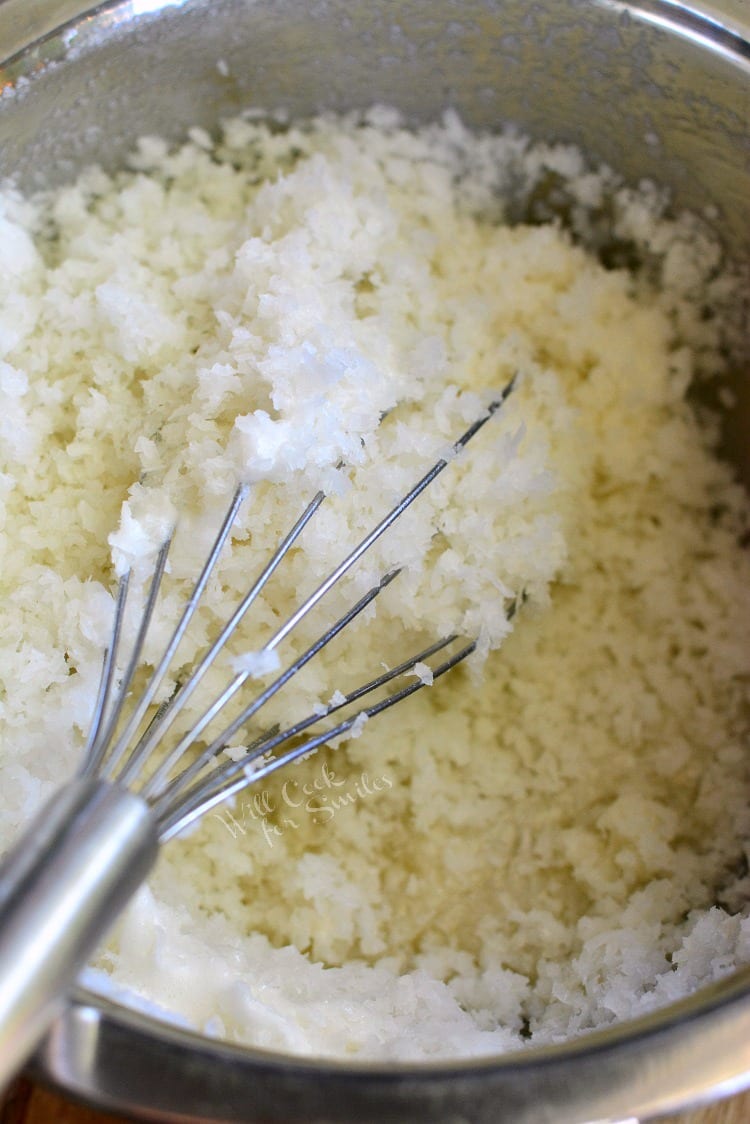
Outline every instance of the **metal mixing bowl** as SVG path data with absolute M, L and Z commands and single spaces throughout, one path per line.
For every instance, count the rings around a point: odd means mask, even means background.
M 716 228 L 735 257 L 749 256 L 747 126 L 750 91 L 750 18 L 745 0 L 688 8 L 675 0 L 356 0 L 115 0 L 92 8 L 79 0 L 0 0 L 0 175 L 13 174 L 25 189 L 65 181 L 88 161 L 116 165 L 138 136 L 149 131 L 176 138 L 190 125 L 210 126 L 250 104 L 305 115 L 318 108 L 346 109 L 382 101 L 400 107 L 413 122 L 431 119 L 452 104 L 472 126 L 494 127 L 511 120 L 531 135 L 572 141 L 635 181 L 646 175 L 672 187 L 677 207 L 717 208 Z M 173 1028 L 80 991 L 36 1058 L 36 1071 L 86 1100 L 162 1121 L 441 1121 L 586 1122 L 644 1118 L 750 1085 L 750 972 L 742 972 L 660 1013 L 556 1048 L 530 1049 L 519 1056 L 440 1065 L 371 1065 L 309 1061 L 226 1045 Z M 739 404 L 727 423 L 726 446 L 747 479 L 748 379 L 737 379 Z

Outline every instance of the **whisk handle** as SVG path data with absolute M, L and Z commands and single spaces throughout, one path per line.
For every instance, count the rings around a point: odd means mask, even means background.
M 97 779 L 76 779 L 53 797 L 0 866 L 0 1091 L 27 1059 L 65 1003 L 65 995 L 94 948 L 147 875 L 156 858 L 158 842 L 155 820 L 145 801 L 131 792 Z

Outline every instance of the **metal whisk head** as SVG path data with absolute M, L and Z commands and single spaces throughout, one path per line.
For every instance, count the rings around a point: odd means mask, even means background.
M 164 751 L 166 735 L 220 652 L 279 565 L 325 500 L 324 492 L 317 493 L 283 539 L 213 644 L 169 700 L 161 705 L 149 722 L 147 717 L 251 487 L 242 483 L 237 489 L 201 573 L 170 640 L 143 693 L 125 714 L 133 679 L 141 663 L 144 645 L 165 569 L 171 538 L 161 546 L 133 650 L 119 683 L 116 672 L 130 577 L 127 572 L 120 582 L 111 641 L 105 657 L 99 693 L 82 771 L 83 776 L 101 775 L 106 780 L 137 790 L 156 815 L 161 841 L 169 839 L 221 801 L 350 730 L 425 687 L 423 679 L 411 676 L 406 684 L 396 681 L 430 659 L 433 681 L 457 665 L 475 649 L 477 643 L 451 635 L 437 641 L 356 688 L 337 701 L 281 729 L 276 728 L 255 739 L 240 760 L 220 759 L 221 752 L 260 709 L 369 605 L 399 575 L 399 568 L 391 570 L 258 694 L 192 758 L 188 753 L 252 675 L 241 670 L 155 765 L 155 751 Z M 325 596 L 446 467 L 452 457 L 441 458 L 298 607 L 261 650 L 272 653 Z M 460 452 L 503 403 L 514 386 L 514 379 L 453 445 L 453 454 Z M 362 703 L 377 693 L 376 700 Z
M 334 738 L 343 736 L 365 717 L 372 718 L 424 687 L 421 677 L 398 683 L 399 677 L 430 659 L 433 681 L 473 652 L 476 642 L 446 636 L 313 714 L 257 737 L 239 761 L 219 756 L 243 726 L 397 577 L 398 569 L 391 570 L 256 696 L 217 735 L 203 735 L 250 678 L 250 671 L 240 671 L 183 734 L 169 731 L 231 635 L 326 497 L 318 492 L 298 518 L 207 652 L 167 702 L 153 708 L 159 691 L 250 488 L 242 484 L 237 489 L 209 555 L 172 636 L 143 693 L 136 697 L 134 686 L 167 561 L 169 541 L 162 545 L 131 655 L 120 678 L 116 672 L 130 577 L 121 579 L 112 637 L 106 656 L 84 762 L 79 775 L 56 792 L 0 866 L 0 1087 L 22 1065 L 54 1018 L 75 975 L 153 867 L 161 844 L 216 804 Z M 487 410 L 455 443 L 452 454 L 440 459 L 302 603 L 261 650 L 273 652 L 500 408 L 515 384 L 513 379 Z

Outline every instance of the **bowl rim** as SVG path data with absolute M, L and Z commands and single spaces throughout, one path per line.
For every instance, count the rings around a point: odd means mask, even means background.
M 689 997 L 641 1016 L 580 1035 L 568 1041 L 478 1058 L 410 1062 L 353 1060 L 287 1054 L 228 1042 L 158 1019 L 88 989 L 78 988 L 34 1058 L 29 1071 L 44 1083 L 63 1088 L 75 1098 L 100 1108 L 127 1111 L 137 1119 L 173 1122 L 178 1111 L 183 1122 L 246 1122 L 250 1104 L 260 1119 L 274 1121 L 400 1120 L 401 1124 L 427 1120 L 512 1120 L 516 1124 L 634 1121 L 681 1110 L 750 1087 L 750 965 L 696 991 Z
M 249 1086 L 260 1072 L 292 1076 L 308 1088 L 328 1080 L 350 1090 L 355 1079 L 377 1084 L 422 1090 L 427 1097 L 451 1093 L 447 1086 L 459 1080 L 461 1090 L 479 1081 L 511 1075 L 527 1080 L 546 1070 L 555 1096 L 556 1124 L 577 1120 L 597 1107 L 590 1088 L 580 1087 L 598 1068 L 607 1090 L 607 1120 L 619 1111 L 640 1117 L 674 1111 L 721 1092 L 738 1092 L 750 1086 L 750 1048 L 740 1044 L 750 1042 L 750 965 L 694 992 L 688 997 L 649 1013 L 551 1045 L 532 1045 L 500 1055 L 406 1062 L 356 1060 L 288 1054 L 216 1039 L 129 1006 L 89 988 L 78 986 L 31 1065 L 34 1073 L 94 1105 L 153 1113 L 153 1108 L 125 1095 L 135 1067 L 167 1046 L 173 1059 L 197 1059 L 201 1079 L 217 1062 L 225 1075 L 229 1066 L 243 1073 Z M 5 43 L 0 61 L 0 92 L 16 85 L 16 74 L 33 54 L 43 70 L 49 46 L 81 49 L 70 32 L 85 20 L 87 39 L 134 16 L 156 15 L 164 9 L 188 6 L 192 0 L 29 0 L 0 0 L 0 43 Z M 711 49 L 731 56 L 745 73 L 750 65 L 750 13 L 742 0 L 701 0 L 688 6 L 679 0 L 592 0 L 598 4 L 697 39 Z M 130 1043 L 121 1091 L 102 1067 L 102 1042 L 111 1038 Z M 536 1100 L 512 1116 L 517 1122 L 541 1120 L 542 1106 Z M 174 1110 L 165 1110 L 150 1119 L 174 1119 Z M 282 1096 L 276 1103 L 279 1121 L 287 1110 Z M 242 1120 L 246 1116 L 210 1116 L 211 1120 Z M 53 51 L 48 58 L 54 64 L 60 56 Z M 497 1097 L 499 1085 L 492 1085 L 490 1093 Z

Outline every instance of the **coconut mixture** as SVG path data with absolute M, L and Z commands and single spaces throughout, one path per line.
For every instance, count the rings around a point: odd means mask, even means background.
M 181 655 L 186 666 L 214 635 L 318 487 L 329 496 L 205 686 L 215 695 L 240 658 L 247 666 L 287 613 L 480 413 L 515 372 L 519 383 L 502 411 L 280 652 L 283 665 L 395 563 L 405 568 L 368 613 L 263 714 L 263 726 L 302 715 L 450 630 L 480 638 L 474 661 L 364 728 L 209 815 L 197 831 L 171 844 L 86 978 L 93 985 L 217 1036 L 302 1053 L 403 1059 L 488 1053 L 559 1039 L 667 1003 L 750 959 L 742 890 L 750 790 L 746 741 L 750 661 L 746 498 L 713 453 L 714 425 L 699 425 L 685 398 L 692 381 L 720 376 L 725 340 L 721 310 L 730 297 L 718 250 L 695 219 L 667 220 L 658 190 L 630 191 L 568 149 L 469 133 L 455 117 L 414 134 L 383 110 L 282 129 L 250 118 L 227 123 L 217 143 L 197 129 L 179 151 L 144 139 L 126 172 L 113 177 L 91 168 L 73 185 L 29 201 L 7 189 L 0 199 L 0 720 L 2 732 L 1 836 L 5 845 L 79 761 L 111 620 L 116 574 L 132 563 L 140 598 L 165 529 L 178 511 L 179 528 L 150 654 L 166 639 L 239 477 L 253 490 Z M 572 229 L 507 221 L 546 195 L 564 195 Z M 237 758 L 252 731 L 226 749 Z

